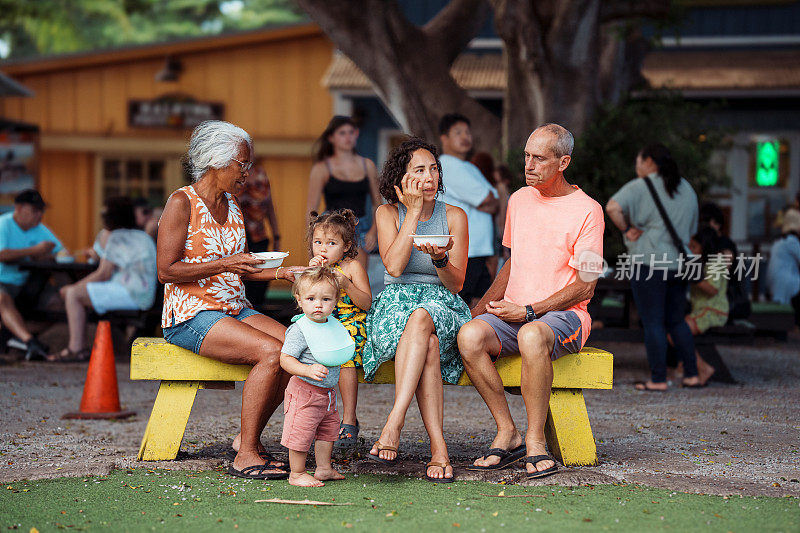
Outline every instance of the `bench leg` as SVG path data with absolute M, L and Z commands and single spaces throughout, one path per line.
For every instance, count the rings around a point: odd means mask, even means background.
M 549 449 L 553 456 L 566 466 L 596 466 L 598 462 L 595 442 L 591 429 L 582 389 L 553 389 L 550 396 L 548 415 L 545 428 L 545 435 Z
M 201 385 L 200 381 L 174 381 L 162 380 L 142 441 L 138 455 L 138 459 L 147 461 L 166 460 L 173 460 L 177 456 L 196 394 Z

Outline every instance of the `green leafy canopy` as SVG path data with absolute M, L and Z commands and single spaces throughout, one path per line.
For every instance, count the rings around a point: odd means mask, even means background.
M 76 52 L 120 46 L 173 40 L 234 31 L 255 29 L 270 25 L 297 22 L 305 19 L 291 0 L 40 0 L 34 1 L 0 0 L 0 37 L 9 48 L 9 58 L 21 58 L 39 55 Z

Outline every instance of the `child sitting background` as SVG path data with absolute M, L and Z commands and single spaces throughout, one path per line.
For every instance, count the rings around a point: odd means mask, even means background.
M 286 388 L 284 402 L 284 425 L 281 444 L 289 449 L 289 483 L 297 486 L 322 487 L 324 480 L 339 480 L 345 477 L 331 466 L 332 447 L 338 436 L 339 420 L 336 404 L 336 393 L 334 388 L 339 378 L 339 367 L 327 367 L 316 361 L 308 345 L 314 339 L 307 339 L 300 324 L 294 323 L 286 330 L 284 343 L 280 357 L 281 368 L 292 375 Z M 304 314 L 310 321 L 321 324 L 327 322 L 336 305 L 339 289 L 337 278 L 333 271 L 325 266 L 304 271 L 293 284 L 293 294 Z M 306 472 L 306 458 L 311 445 L 315 441 L 316 468 L 313 477 Z
M 309 251 L 311 258 L 309 266 L 327 266 L 335 270 L 340 288 L 339 297 L 333 316 L 345 326 L 356 344 L 354 358 L 343 365 L 340 372 L 339 383 L 343 410 L 339 436 L 335 446 L 339 448 L 350 448 L 356 446 L 359 428 L 356 412 L 358 385 L 356 368 L 361 366 L 361 356 L 366 340 L 366 311 L 371 307 L 372 297 L 368 276 L 363 266 L 356 260 L 358 253 L 356 226 L 358 219 L 350 209 L 341 209 L 319 215 L 312 211 L 308 233 Z
M 691 285 L 690 292 L 691 312 L 684 318 L 694 335 L 704 334 L 711 327 L 725 326 L 728 318 L 729 306 L 727 295 L 728 271 L 728 263 L 719 246 L 719 236 L 713 228 L 707 226 L 699 229 L 697 233 L 690 238 L 689 247 L 692 253 L 701 257 L 702 269 L 702 278 Z M 705 386 L 714 373 L 715 369 L 697 354 L 698 380 L 685 380 L 682 386 L 692 388 Z

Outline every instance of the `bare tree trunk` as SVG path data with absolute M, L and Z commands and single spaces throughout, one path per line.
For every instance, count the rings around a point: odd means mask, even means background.
M 505 149 L 521 147 L 532 130 L 547 122 L 558 122 L 576 134 L 581 132 L 590 118 L 600 98 L 597 83 L 599 46 L 599 0 L 566 0 L 538 3 L 522 0 L 493 0 L 496 28 L 506 47 L 507 85 L 504 106 L 503 136 Z
M 472 120 L 476 147 L 489 151 L 500 144 L 500 120 L 483 107 L 455 82 L 449 72 L 454 61 L 481 27 L 489 8 L 485 0 L 453 0 L 435 17 L 422 28 L 413 25 L 407 20 L 394 0 L 360 0 L 356 1 L 298 0 L 298 4 L 314 19 L 342 52 L 346 54 L 368 77 L 375 91 L 403 129 L 438 143 L 437 123 L 442 115 L 449 112 L 460 112 Z
M 666 17 L 670 9 L 670 0 L 641 0 L 634 2 L 623 0 L 559 0 L 549 1 L 513 0 L 490 0 L 494 9 L 496 31 L 504 42 L 507 77 L 503 118 L 503 152 L 523 146 L 530 132 L 546 122 L 556 122 L 568 128 L 576 135 L 580 134 L 590 121 L 598 105 L 605 101 L 618 102 L 632 86 L 641 81 L 640 67 L 647 49 L 647 42 L 638 31 L 615 25 L 615 21 L 629 20 L 633 17 Z

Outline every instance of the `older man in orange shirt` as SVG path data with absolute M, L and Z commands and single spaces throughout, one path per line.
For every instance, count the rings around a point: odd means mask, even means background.
M 560 125 L 548 124 L 534 130 L 525 145 L 525 166 L 526 186 L 512 195 L 508 205 L 503 245 L 511 249 L 511 259 L 504 265 L 491 287 L 472 311 L 474 318 L 459 331 L 458 344 L 467 373 L 489 408 L 497 424 L 497 434 L 488 451 L 469 468 L 475 470 L 495 470 L 505 468 L 524 457 L 529 478 L 543 477 L 557 472 L 555 461 L 546 452 L 544 430 L 553 378 L 552 361 L 564 355 L 580 351 L 589 335 L 591 320 L 586 309 L 601 271 L 604 219 L 601 206 L 576 186 L 568 183 L 563 174 L 570 162 L 574 141 L 571 133 Z M 498 357 L 517 353 L 522 355 L 521 390 L 527 411 L 528 429 L 524 439 L 515 425 L 505 398 L 502 381 L 493 363 Z

